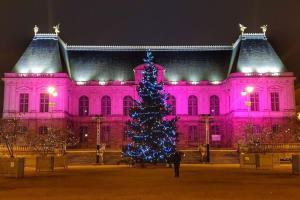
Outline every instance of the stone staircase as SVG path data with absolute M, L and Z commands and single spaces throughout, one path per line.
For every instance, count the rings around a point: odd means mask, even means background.
M 238 164 L 239 162 L 239 157 L 236 150 L 220 149 L 212 149 L 210 153 L 211 163 L 218 164 Z M 68 163 L 71 165 L 90 164 L 95 164 L 96 160 L 96 154 L 94 150 L 76 150 L 72 151 L 67 152 Z M 182 159 L 182 163 L 185 164 L 198 164 L 203 163 L 201 157 L 200 152 L 196 150 L 181 150 L 185 155 Z M 119 164 L 125 164 L 124 162 L 120 162 L 122 159 L 121 155 L 121 151 L 106 151 L 104 154 L 104 164 L 108 164 L 112 165 Z
M 67 152 L 68 163 L 71 165 L 90 164 L 95 164 L 96 162 L 96 155 L 95 151 L 91 150 L 79 150 L 77 151 L 71 151 Z M 121 157 L 121 152 L 117 151 L 106 151 L 104 154 L 104 164 L 118 164 L 122 158 Z
M 184 152 L 184 157 L 182 159 L 182 163 L 185 164 L 193 164 L 202 163 L 202 161 L 201 156 L 199 151 L 187 150 L 182 150 L 183 154 Z
M 239 156 L 236 150 L 220 149 L 216 150 L 211 150 L 210 156 L 211 160 L 211 163 L 220 164 L 238 164 L 239 162 Z

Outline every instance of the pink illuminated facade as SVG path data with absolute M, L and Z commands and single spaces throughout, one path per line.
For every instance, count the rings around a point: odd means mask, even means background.
M 69 46 L 55 34 L 36 34 L 20 59 L 10 73 L 5 73 L 3 80 L 5 84 L 3 117 L 7 118 L 17 116 L 21 118 L 26 129 L 41 133 L 51 126 L 70 128 L 80 137 L 81 147 L 94 147 L 96 143 L 96 126 L 95 115 L 101 115 L 101 143 L 106 143 L 109 149 L 120 149 L 129 142 L 124 132 L 128 119 L 128 111 L 133 104 L 132 99 L 138 99 L 136 87 L 140 79 L 143 68 L 142 61 L 145 51 L 149 49 L 153 52 L 159 73 L 159 79 L 165 83 L 165 90 L 171 95 L 170 102 L 174 107 L 172 114 L 180 117 L 177 125 L 178 129 L 178 146 L 183 149 L 196 148 L 205 142 L 205 125 L 203 121 L 203 115 L 211 114 L 212 118 L 210 125 L 210 136 L 212 147 L 233 147 L 235 143 L 235 138 L 240 135 L 246 122 L 251 122 L 257 131 L 266 126 L 276 129 L 285 117 L 295 116 L 294 79 L 293 73 L 287 71 L 263 33 L 242 34 L 233 45 L 225 46 Z

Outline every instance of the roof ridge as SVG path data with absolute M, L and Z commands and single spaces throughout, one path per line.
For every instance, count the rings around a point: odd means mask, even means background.
M 260 39 L 267 40 L 267 38 L 265 34 L 263 33 L 245 33 L 241 35 L 242 40 L 249 39 Z
M 200 49 L 207 50 L 232 50 L 233 46 L 231 45 L 67 45 L 67 50 L 117 50 L 134 50 L 132 49 L 139 50 L 145 50 L 149 49 L 154 50 L 177 50 L 181 49 L 190 50 L 202 50 Z
M 34 35 L 33 40 L 42 39 L 51 39 L 58 40 L 58 35 L 53 33 L 38 33 Z

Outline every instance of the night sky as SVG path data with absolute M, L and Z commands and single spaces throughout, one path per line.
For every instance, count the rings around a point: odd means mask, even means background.
M 248 27 L 247 32 L 261 32 L 259 27 L 264 24 L 268 24 L 267 36 L 273 47 L 289 70 L 294 72 L 300 80 L 300 70 L 298 66 L 300 59 L 300 0 L 294 0 L 166 0 L 83 0 L 0 0 L 0 55 L 1 77 L 13 67 L 33 37 L 33 27 L 36 23 L 40 28 L 40 32 L 53 32 L 52 26 L 61 23 L 61 37 L 67 44 L 108 45 L 212 45 L 218 44 L 227 45 L 235 42 L 239 34 L 238 22 Z M 3 95 L 1 90 L 1 100 Z

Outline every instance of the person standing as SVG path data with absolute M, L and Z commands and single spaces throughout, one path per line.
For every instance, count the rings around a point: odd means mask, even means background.
M 175 177 L 177 177 L 178 179 L 179 175 L 180 164 L 182 156 L 181 152 L 177 151 L 174 153 L 173 161 L 174 163 L 174 167 Z

